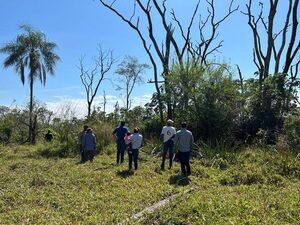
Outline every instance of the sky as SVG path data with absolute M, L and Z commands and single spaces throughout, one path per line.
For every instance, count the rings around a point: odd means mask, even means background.
M 78 117 L 86 115 L 86 103 L 84 89 L 80 81 L 79 58 L 84 55 L 87 66 L 91 66 L 92 59 L 97 55 L 97 46 L 101 43 L 102 49 L 113 50 L 114 55 L 118 62 L 107 75 L 101 86 L 94 104 L 99 107 L 103 102 L 103 92 L 105 91 L 107 99 L 107 108 L 110 112 L 117 100 L 120 106 L 124 106 L 123 93 L 116 90 L 117 77 L 115 73 L 116 67 L 126 55 L 137 57 L 140 63 L 151 64 L 136 33 L 110 11 L 102 6 L 98 0 L 0 0 L 0 47 L 13 40 L 22 31 L 18 28 L 22 24 L 29 24 L 34 28 L 40 30 L 46 34 L 48 40 L 54 42 L 58 45 L 56 52 L 62 60 L 57 63 L 55 76 L 48 75 L 45 87 L 36 81 L 34 88 L 34 95 L 37 100 L 46 104 L 50 110 L 57 112 L 67 104 L 72 106 Z M 252 61 L 252 42 L 251 31 L 247 24 L 247 17 L 239 11 L 245 10 L 245 0 L 234 0 L 234 6 L 240 5 L 240 9 L 224 22 L 220 28 L 219 40 L 225 40 L 220 52 L 214 56 L 217 61 L 230 63 L 232 65 L 238 64 L 246 77 L 254 76 L 255 68 Z M 24 86 L 13 68 L 4 68 L 0 65 L 0 105 L 11 106 L 20 106 L 25 105 L 29 98 L 29 87 L 26 81 Z M 154 85 L 146 82 L 153 77 L 151 68 L 143 75 L 145 83 L 136 87 L 132 94 L 132 106 L 143 105 L 148 102 L 155 90 Z M 168 2 L 168 6 L 172 7 L 183 24 L 187 24 L 197 0 L 173 0 Z M 225 14 L 229 0 L 216 0 L 217 17 Z M 133 7 L 127 2 L 119 5 L 122 12 L 129 13 Z M 159 23 L 159 18 L 153 18 L 156 36 L 160 36 Z M 205 1 L 201 1 L 200 10 L 204 13 L 206 9 Z M 5 54 L 0 54 L 0 62 L 2 65 L 5 58 Z M 141 26 L 146 27 L 141 18 Z M 197 30 L 193 29 L 193 33 L 197 34 Z

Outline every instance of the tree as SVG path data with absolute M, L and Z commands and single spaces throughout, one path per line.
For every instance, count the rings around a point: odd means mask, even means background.
M 293 104 L 292 100 L 296 100 L 295 90 L 299 83 L 297 77 L 299 69 L 300 61 L 296 56 L 300 51 L 300 40 L 298 35 L 297 37 L 298 29 L 299 5 L 299 0 L 288 0 L 284 1 L 274 0 L 270 0 L 266 2 L 259 1 L 257 15 L 254 9 L 252 0 L 248 0 L 244 14 L 248 17 L 248 24 L 251 28 L 253 39 L 253 61 L 257 68 L 258 81 L 259 85 L 257 98 L 254 110 L 254 116 L 256 116 L 261 128 L 269 130 L 274 130 L 282 127 L 284 114 L 289 112 Z M 280 2 L 286 11 L 282 11 L 284 20 L 280 21 L 278 16 L 279 6 Z M 265 10 L 265 5 L 268 8 Z
M 17 38 L 0 49 L 0 53 L 1 52 L 9 55 L 4 61 L 4 67 L 14 67 L 16 71 L 20 76 L 21 81 L 24 86 L 25 80 L 25 69 L 28 68 L 28 77 L 30 89 L 29 121 L 28 125 L 29 131 L 28 136 L 28 140 L 32 145 L 35 141 L 35 137 L 33 111 L 33 101 L 34 97 L 33 94 L 34 80 L 39 79 L 43 86 L 46 84 L 46 78 L 47 72 L 54 76 L 55 69 L 55 65 L 60 58 L 53 50 L 58 46 L 53 42 L 47 41 L 45 34 L 40 31 L 34 30 L 31 26 L 25 25 L 19 26 L 25 33 L 18 35 Z
M 141 64 L 139 63 L 137 58 L 129 56 L 126 56 L 124 60 L 120 63 L 117 70 L 116 71 L 117 74 L 122 77 L 120 81 L 124 83 L 124 87 L 118 85 L 118 90 L 122 90 L 125 89 L 126 95 L 125 93 L 126 101 L 126 110 L 128 111 L 130 108 L 131 104 L 130 97 L 133 90 L 136 84 L 143 82 L 141 74 L 144 73 L 145 69 L 149 69 L 149 65 L 145 64 Z
M 101 46 L 99 46 L 98 56 L 95 60 L 95 64 L 94 68 L 90 70 L 86 69 L 83 63 L 84 59 L 84 56 L 79 59 L 80 63 L 79 67 L 80 71 L 80 75 L 81 81 L 84 86 L 86 94 L 86 98 L 87 102 L 88 110 L 87 118 L 90 118 L 91 114 L 92 104 L 94 99 L 97 94 L 99 87 L 105 76 L 108 73 L 112 66 L 116 61 L 113 56 L 113 52 L 110 50 L 106 50 L 108 51 L 103 50 Z
M 279 73 L 285 76 L 289 73 L 291 69 L 297 69 L 299 66 L 299 60 L 294 64 L 296 68 L 292 68 L 297 54 L 300 50 L 300 39 L 297 40 L 298 20 L 299 0 L 289 0 L 284 2 L 287 3 L 287 8 L 285 21 L 276 21 L 276 14 L 278 11 L 279 0 L 269 0 L 269 7 L 267 11 L 267 21 L 265 20 L 264 13 L 264 3 L 259 0 L 259 7 L 260 9 L 257 16 L 253 15 L 252 0 L 249 0 L 246 6 L 247 11 L 242 13 L 248 16 L 248 23 L 252 31 L 254 44 L 253 53 L 253 60 L 258 70 L 259 78 L 261 82 L 268 77 L 270 73 L 278 74 Z M 274 25 L 280 23 L 284 25 L 277 31 L 275 31 Z M 274 69 L 270 69 L 272 65 Z
M 205 63 L 208 57 L 222 46 L 222 41 L 215 46 L 214 43 L 218 35 L 218 29 L 221 23 L 229 16 L 239 8 L 232 8 L 233 0 L 231 0 L 227 13 L 221 19 L 217 20 L 216 17 L 214 4 L 214 0 L 207 0 L 208 8 L 207 6 L 208 16 L 203 20 L 200 18 L 199 24 L 200 40 L 192 40 L 191 36 L 191 32 L 194 21 L 199 8 L 200 0 L 197 3 L 193 12 L 186 32 L 173 10 L 171 10 L 171 18 L 179 28 L 179 36 L 175 31 L 175 27 L 172 22 L 168 20 L 166 0 L 163 0 L 161 5 L 157 0 L 149 0 L 144 3 L 140 0 L 133 0 L 133 10 L 130 16 L 126 16 L 126 13 L 117 8 L 117 0 L 100 0 L 101 4 L 110 10 L 123 21 L 129 25 L 138 35 L 147 54 L 151 62 L 153 69 L 154 81 L 152 81 L 155 85 L 159 107 L 161 121 L 163 121 L 163 111 L 164 107 L 160 84 L 158 83 L 164 83 L 165 98 L 167 109 L 167 118 L 173 118 L 172 112 L 173 112 L 170 96 L 170 88 L 169 79 L 170 63 L 172 55 L 175 55 L 176 61 L 181 65 L 185 56 L 191 55 L 203 63 Z M 153 18 L 158 15 L 161 22 L 161 24 L 153 24 Z M 206 37 L 204 31 L 206 27 L 211 27 L 211 34 Z M 146 30 L 140 22 L 142 21 L 142 15 L 145 19 L 147 28 Z M 162 30 L 156 34 L 154 30 L 162 28 Z M 159 74 L 163 78 L 163 82 L 159 81 Z M 159 58 L 159 63 L 156 62 L 155 58 Z M 159 73 L 159 69 L 162 69 L 161 73 Z M 180 47 L 179 43 L 183 43 Z M 137 15 L 139 11 L 141 14 Z M 183 41 L 179 38 L 183 38 Z

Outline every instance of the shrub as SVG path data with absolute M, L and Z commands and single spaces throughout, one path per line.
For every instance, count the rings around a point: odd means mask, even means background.
M 300 151 L 300 113 L 298 110 L 295 114 L 291 114 L 285 118 L 284 128 L 288 142 L 289 146 L 293 149 L 291 150 Z
M 12 131 L 12 129 L 8 127 L 4 126 L 0 126 L 0 143 L 5 144 L 9 142 L 11 137 Z

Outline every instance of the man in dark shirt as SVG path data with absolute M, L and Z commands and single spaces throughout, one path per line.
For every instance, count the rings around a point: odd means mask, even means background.
M 126 148 L 126 144 L 124 139 L 125 135 L 128 131 L 128 130 L 125 126 L 125 122 L 123 121 L 121 121 L 120 126 L 117 127 L 113 132 L 113 133 L 116 137 L 117 149 L 117 164 L 122 163 L 124 160 L 124 153 Z
M 53 138 L 53 136 L 50 130 L 49 129 L 47 133 L 46 133 L 44 138 L 46 142 L 51 142 Z

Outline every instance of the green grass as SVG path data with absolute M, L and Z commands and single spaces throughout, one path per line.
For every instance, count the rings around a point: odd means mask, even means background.
M 128 221 L 128 224 L 299 224 L 300 218 L 300 169 L 299 156 L 284 152 L 279 152 L 272 150 L 248 150 L 238 153 L 192 161 L 192 176 L 188 179 L 182 179 L 179 175 L 179 164 L 175 163 L 173 170 L 159 171 L 160 159 L 142 153 L 138 171 L 130 174 L 127 170 L 127 157 L 124 165 L 116 166 L 114 155 L 101 154 L 96 157 L 93 163 L 78 164 L 79 156 L 59 158 L 52 154 L 45 154 L 42 145 L 32 147 L 28 146 L 0 147 L 0 224 L 115 224 L 125 220 L 134 214 L 155 203 L 173 194 L 180 193 L 193 187 L 195 191 L 178 197 L 166 206 L 136 221 Z

